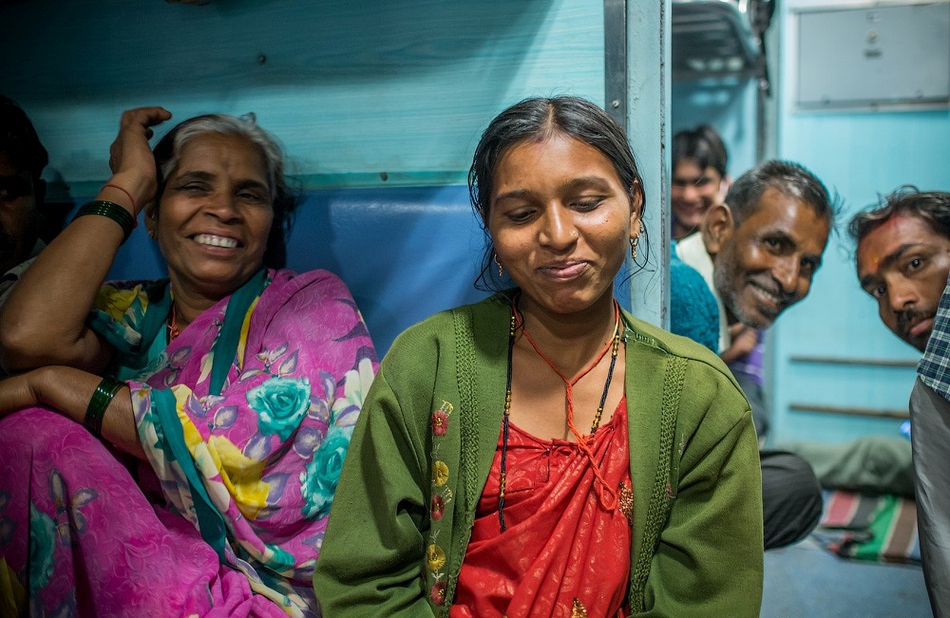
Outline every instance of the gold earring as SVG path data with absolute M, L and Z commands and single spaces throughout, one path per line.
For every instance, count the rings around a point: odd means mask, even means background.
M 504 271 L 503 267 L 498 258 L 498 257 L 497 253 L 493 253 L 493 260 L 497 266 L 498 270 L 498 277 L 502 277 L 504 273 Z
M 639 239 L 639 235 L 630 239 L 631 255 L 631 259 L 636 259 L 637 255 L 637 248 Z

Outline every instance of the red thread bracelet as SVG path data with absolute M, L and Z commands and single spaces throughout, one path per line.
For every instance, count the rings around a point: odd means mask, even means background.
M 108 187 L 113 188 L 122 192 L 130 199 L 133 210 L 133 222 L 134 220 L 133 228 L 137 226 L 137 215 L 139 211 L 137 204 L 134 198 L 130 192 L 126 189 L 116 184 L 107 183 L 102 186 L 100 190 Z

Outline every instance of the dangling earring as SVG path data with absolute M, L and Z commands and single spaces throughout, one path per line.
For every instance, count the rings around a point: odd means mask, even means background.
M 636 259 L 637 255 L 637 248 L 639 239 L 639 235 L 634 237 L 629 240 L 630 244 L 631 250 L 631 259 Z
M 498 276 L 501 277 L 504 275 L 504 271 L 503 267 L 498 258 L 498 257 L 497 253 L 493 253 L 493 260 L 497 266 L 498 268 Z

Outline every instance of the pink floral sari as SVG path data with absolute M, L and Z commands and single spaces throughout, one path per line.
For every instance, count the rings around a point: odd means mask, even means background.
M 378 363 L 370 339 L 348 289 L 325 270 L 296 275 L 288 271 L 268 271 L 203 314 L 160 353 L 169 298 L 162 284 L 121 284 L 104 286 L 90 324 L 120 351 L 119 376 L 130 381 L 135 419 L 148 462 L 128 462 L 71 420 L 46 409 L 23 410 L 0 421 L 0 614 L 28 605 L 30 616 L 316 616 L 311 579 L 340 469 L 359 410 Z

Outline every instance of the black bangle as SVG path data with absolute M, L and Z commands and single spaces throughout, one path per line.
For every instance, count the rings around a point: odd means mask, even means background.
M 120 205 L 113 202 L 102 200 L 98 200 L 87 203 L 79 210 L 73 220 L 85 215 L 95 215 L 104 216 L 118 223 L 122 229 L 124 234 L 123 242 L 128 239 L 136 225 L 135 217 Z
M 109 377 L 104 377 L 98 385 L 91 398 L 87 407 L 83 421 L 83 425 L 92 433 L 97 436 L 101 436 L 101 428 L 104 415 L 107 408 L 116 394 L 126 384 Z

